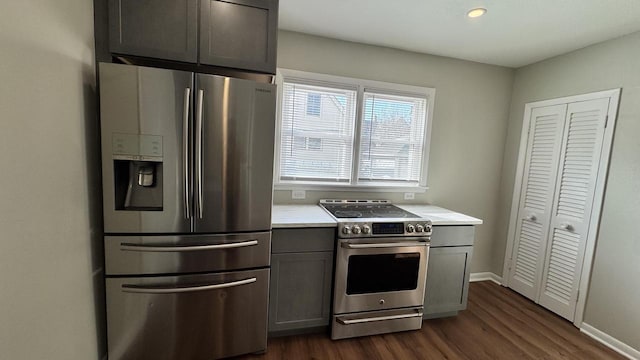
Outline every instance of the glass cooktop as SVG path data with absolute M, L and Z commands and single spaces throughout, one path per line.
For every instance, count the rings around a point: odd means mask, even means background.
M 334 204 L 322 203 L 320 204 L 336 218 L 415 218 L 419 218 L 419 216 L 404 210 L 394 205 L 386 203 L 366 203 L 362 204 L 346 203 L 340 203 Z

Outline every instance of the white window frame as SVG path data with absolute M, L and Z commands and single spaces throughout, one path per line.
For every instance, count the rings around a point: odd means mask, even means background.
M 351 191 L 419 192 L 427 191 L 428 168 L 433 112 L 436 89 L 431 88 L 338 76 L 287 69 L 277 68 L 276 79 L 278 99 L 276 111 L 277 115 L 275 143 L 274 186 L 275 190 L 298 190 Z M 284 80 L 295 81 L 322 86 L 345 88 L 352 88 L 357 91 L 356 98 L 356 114 L 351 178 L 349 184 L 331 184 L 312 181 L 280 181 L 281 136 L 283 89 Z M 358 182 L 362 113 L 364 105 L 363 100 L 365 91 L 379 92 L 394 95 L 426 98 L 426 106 L 425 113 L 426 117 L 420 178 L 417 186 L 380 182 L 365 184 Z

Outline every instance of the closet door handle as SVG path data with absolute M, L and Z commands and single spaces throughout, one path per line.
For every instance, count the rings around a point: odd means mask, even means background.
M 564 230 L 571 232 L 575 229 L 573 225 L 566 223 L 562 223 L 559 227 Z
M 532 222 L 536 222 L 537 220 L 537 216 L 535 214 L 531 214 L 525 218 L 527 220 Z

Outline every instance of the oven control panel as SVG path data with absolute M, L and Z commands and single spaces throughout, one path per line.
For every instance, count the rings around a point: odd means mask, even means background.
M 432 224 L 430 220 L 422 219 L 418 220 L 394 222 L 338 222 L 338 237 L 343 238 L 380 237 L 407 236 L 430 236 L 432 231 Z

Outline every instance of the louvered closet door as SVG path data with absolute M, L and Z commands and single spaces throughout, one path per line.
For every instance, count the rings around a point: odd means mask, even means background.
M 554 190 L 562 139 L 564 123 L 567 106 L 563 105 L 536 108 L 532 109 L 523 177 L 521 190 L 514 248 L 509 276 L 509 286 L 523 295 L 533 300 L 537 300 L 538 292 L 542 271 Z
M 568 104 L 561 155 L 558 170 L 558 175 L 549 232 L 549 244 L 546 249 L 544 268 L 539 298 L 539 304 L 572 321 L 574 316 L 580 277 L 594 198 L 595 186 L 603 142 L 606 119 L 610 99 L 605 98 Z

